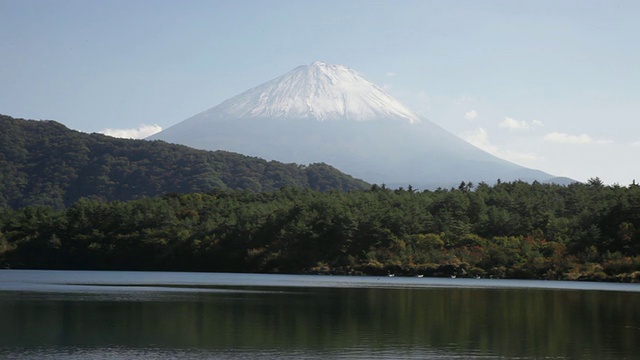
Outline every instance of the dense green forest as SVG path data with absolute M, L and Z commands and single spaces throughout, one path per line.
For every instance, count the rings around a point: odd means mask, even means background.
M 375 185 L 366 191 L 335 191 L 323 192 L 298 188 L 287 188 L 266 192 L 216 190 L 205 193 L 175 194 L 129 201 L 104 201 L 97 199 L 82 199 L 65 209 L 37 206 L 3 210 L 0 214 L 0 264 L 13 268 L 102 269 L 309 273 L 358 274 L 383 274 L 473 277 L 563 279 L 640 282 L 640 185 L 605 186 L 596 178 L 585 184 L 559 185 L 517 182 L 499 182 L 495 185 L 461 183 L 458 189 L 417 191 L 413 188 L 392 190 Z
M 307 166 L 280 163 L 223 151 L 203 151 L 157 141 L 117 139 L 99 134 L 88 134 L 71 130 L 54 121 L 29 121 L 0 115 L 0 207 L 16 208 L 29 205 L 44 205 L 60 208 L 71 205 L 81 198 L 87 197 L 106 200 L 127 200 L 170 193 L 206 192 L 215 189 L 238 189 L 254 191 L 269 191 L 285 187 L 301 187 L 324 191 L 332 189 L 347 190 L 366 189 L 368 184 L 344 174 L 327 164 L 314 164 Z

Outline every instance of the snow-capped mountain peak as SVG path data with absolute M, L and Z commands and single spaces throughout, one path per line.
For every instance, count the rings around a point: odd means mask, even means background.
M 202 149 L 230 151 L 271 160 L 304 164 L 324 162 L 354 176 L 373 183 L 421 186 L 429 188 L 456 186 L 462 181 L 491 182 L 500 179 L 507 181 L 519 179 L 545 181 L 553 176 L 535 170 L 527 169 L 497 158 L 473 146 L 426 119 L 422 118 L 348 67 L 318 61 L 309 65 L 297 67 L 290 72 L 238 95 L 210 109 L 189 118 L 149 138 L 158 139 Z
M 413 123 L 421 122 L 421 117 L 393 98 L 381 89 L 361 76 L 347 66 L 328 64 L 319 60 L 308 65 L 298 67 L 286 74 L 242 93 L 205 112 L 220 114 L 235 118 L 276 118 L 285 119 L 346 120 L 366 121 L 377 119 L 398 119 Z

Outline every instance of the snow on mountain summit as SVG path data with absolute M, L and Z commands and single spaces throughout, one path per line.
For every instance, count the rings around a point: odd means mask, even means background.
M 203 113 L 215 113 L 237 118 L 264 118 L 334 120 L 346 119 L 360 121 L 379 119 L 401 119 L 411 123 L 421 122 L 421 117 L 393 98 L 381 89 L 361 76 L 349 67 L 317 61 L 309 65 L 298 67 L 286 74 L 240 94 Z
M 351 175 L 373 183 L 422 186 L 429 188 L 456 186 L 462 181 L 491 182 L 500 179 L 508 181 L 517 179 L 543 181 L 552 177 L 548 174 L 525 168 L 498 158 L 473 146 L 412 111 L 351 69 L 342 65 L 333 65 L 318 61 L 295 69 L 277 78 L 237 95 L 210 109 L 195 115 L 148 138 L 181 144 L 201 149 L 227 151 L 289 163 L 308 164 L 324 162 Z

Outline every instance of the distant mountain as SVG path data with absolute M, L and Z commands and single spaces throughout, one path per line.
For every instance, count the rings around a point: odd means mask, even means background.
M 320 163 L 304 166 L 274 162 L 223 151 L 210 152 L 156 141 L 118 139 L 98 134 L 87 134 L 71 130 L 57 122 L 25 120 L 0 115 L 0 208 L 9 206 L 15 208 L 27 205 L 51 205 L 57 207 L 68 206 L 83 197 L 93 197 L 108 200 L 124 200 L 159 195 L 170 192 L 206 192 L 217 188 L 256 191 L 273 190 L 288 186 L 325 190 L 351 190 L 367 188 L 369 184 L 342 173 L 330 166 Z
M 551 184 L 564 185 L 568 185 L 576 183 L 579 183 L 579 181 L 566 177 L 555 177 L 545 181 L 545 183 Z
M 325 162 L 347 173 L 370 182 L 391 185 L 412 185 L 420 187 L 456 186 L 462 181 L 484 182 L 492 183 L 499 179 L 504 180 L 544 181 L 554 177 L 541 171 L 526 168 L 495 157 L 469 144 L 416 113 L 346 66 L 315 62 L 307 66 L 301 66 L 282 76 L 247 91 L 150 137 L 203 149 L 232 151 L 278 161 L 304 163 Z

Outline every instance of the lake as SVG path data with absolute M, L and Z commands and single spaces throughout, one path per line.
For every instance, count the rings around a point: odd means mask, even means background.
M 0 270 L 0 359 L 7 359 L 327 359 L 640 359 L 640 285 L 578 282 L 382 277 L 145 272 Z

